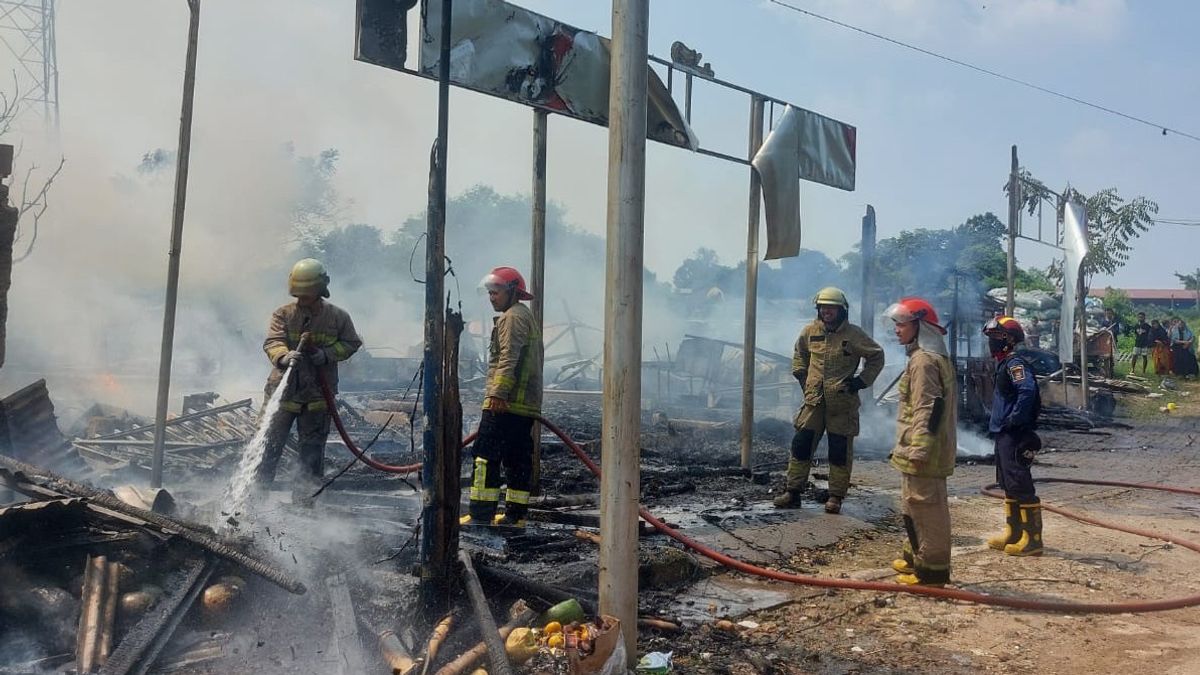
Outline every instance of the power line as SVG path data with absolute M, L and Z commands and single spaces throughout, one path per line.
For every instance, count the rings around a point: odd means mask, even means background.
M 1162 218 L 1152 219 L 1157 224 L 1163 224 L 1196 227 L 1200 227 L 1200 219 L 1180 219 Z
M 773 4 L 853 31 L 981 73 L 1035 90 L 1160 130 L 1164 136 L 1170 133 L 1195 141 L 1200 141 L 1200 136 L 1182 131 L 1054 90 L 1014 77 L 947 56 L 924 48 L 882 35 L 788 3 L 781 0 L 768 0 Z

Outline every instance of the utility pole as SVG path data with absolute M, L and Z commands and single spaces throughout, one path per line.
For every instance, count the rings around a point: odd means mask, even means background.
M 875 316 L 874 283 L 876 239 L 877 234 L 875 210 L 872 205 L 867 205 L 865 214 L 862 219 L 861 242 L 862 278 L 862 292 L 860 318 L 860 325 L 867 334 L 874 337 Z
M 860 244 L 862 265 L 862 287 L 860 317 L 860 326 L 869 336 L 874 337 L 875 316 L 874 283 L 876 236 L 876 228 L 875 211 L 872 205 L 867 205 L 866 210 L 861 222 L 861 240 Z M 873 400 L 873 386 L 866 389 L 868 400 Z
M 741 468 L 751 469 L 753 436 L 755 383 L 757 310 L 757 286 L 758 282 L 761 178 L 756 170 L 751 165 L 748 211 L 747 256 L 744 316 L 742 411 L 740 448 L 741 452 Z M 748 159 L 752 160 L 762 145 L 764 121 L 764 99 L 753 95 L 751 102 Z M 687 81 L 690 87 L 691 77 Z
M 458 527 L 458 492 L 446 486 L 457 486 L 460 467 L 448 460 L 453 453 L 447 452 L 443 430 L 445 422 L 442 397 L 445 323 L 444 301 L 446 195 L 451 18 L 452 0 L 441 0 L 441 38 L 438 68 L 438 135 L 432 150 L 427 213 L 423 374 L 423 436 L 424 458 L 422 480 L 424 487 L 420 554 L 421 568 L 421 591 L 426 608 L 441 608 L 448 600 L 453 569 L 456 558 Z
M 539 366 L 544 363 L 544 333 L 546 222 L 547 178 L 548 113 L 540 109 L 534 109 L 533 140 L 532 218 L 531 227 L 531 282 L 534 296 L 531 305 L 539 335 L 543 337 L 537 344 L 542 353 L 538 355 Z M 532 425 L 533 445 L 533 491 L 540 494 L 541 464 L 541 426 L 536 422 Z
M 1009 208 L 1007 250 L 1007 287 L 1005 316 L 1012 316 L 1015 311 L 1015 284 L 1016 272 L 1015 245 L 1020 214 L 1020 185 L 1017 146 L 1013 145 L 1011 149 L 1011 165 L 1009 183 Z
M 606 288 L 603 365 L 602 462 L 600 518 L 602 540 L 599 564 L 599 596 L 601 612 L 620 619 L 630 668 L 637 662 L 638 561 L 638 520 L 640 445 L 641 355 L 644 234 L 645 160 L 647 105 L 649 0 L 612 0 L 612 55 L 610 72 L 608 190 L 606 244 Z
M 180 261 L 188 178 L 200 11 L 200 0 L 188 0 L 190 15 L 177 154 L 177 162 L 172 224 L 168 255 L 168 272 L 160 357 L 151 480 L 151 488 L 162 488 L 166 420 L 168 409 L 180 266 Z

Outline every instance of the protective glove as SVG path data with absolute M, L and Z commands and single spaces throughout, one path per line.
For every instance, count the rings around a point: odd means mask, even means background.
M 281 368 L 287 368 L 303 362 L 305 359 L 305 355 L 298 350 L 291 350 L 280 359 L 279 364 Z
M 309 360 L 314 366 L 320 366 L 325 365 L 328 361 L 328 355 L 325 349 L 317 348 L 307 356 Z
M 488 405 L 487 409 L 494 413 L 499 414 L 508 413 L 509 405 L 507 400 L 500 397 L 487 397 L 486 401 Z
M 863 389 L 865 389 L 869 386 L 858 376 L 854 376 L 847 384 L 848 389 L 851 393 L 855 393 Z

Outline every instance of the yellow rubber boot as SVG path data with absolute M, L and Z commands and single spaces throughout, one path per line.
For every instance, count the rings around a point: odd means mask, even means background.
M 919 544 L 915 525 L 910 516 L 903 514 L 903 521 L 907 537 L 902 546 L 902 556 L 892 561 L 892 568 L 901 575 L 912 575 L 916 573 L 915 562 L 915 551 Z
M 941 587 L 950 582 L 950 571 L 948 566 L 943 568 L 915 568 L 913 573 L 904 573 L 898 574 L 895 578 L 896 583 L 907 585 L 917 585 Z
M 1006 524 L 1004 532 L 987 540 L 988 548 L 999 551 L 1004 551 L 1007 545 L 1016 543 L 1019 539 L 1021 534 L 1017 501 L 1010 499 L 1004 499 L 1004 507 Z
M 1037 556 L 1043 554 L 1041 503 L 1019 505 L 1019 521 L 1020 535 L 1016 542 L 1006 545 L 1003 550 L 1005 554 L 1013 556 Z

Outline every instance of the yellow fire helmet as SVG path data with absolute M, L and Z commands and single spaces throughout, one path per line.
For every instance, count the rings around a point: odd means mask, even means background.
M 316 259 L 306 258 L 295 263 L 290 272 L 288 282 L 290 295 L 295 296 L 314 294 L 327 298 L 330 294 L 328 288 L 330 279 L 322 263 Z
M 821 289 L 815 297 L 814 304 L 818 306 L 823 305 L 833 305 L 840 306 L 848 311 L 849 303 L 846 294 L 840 289 L 832 286 Z

